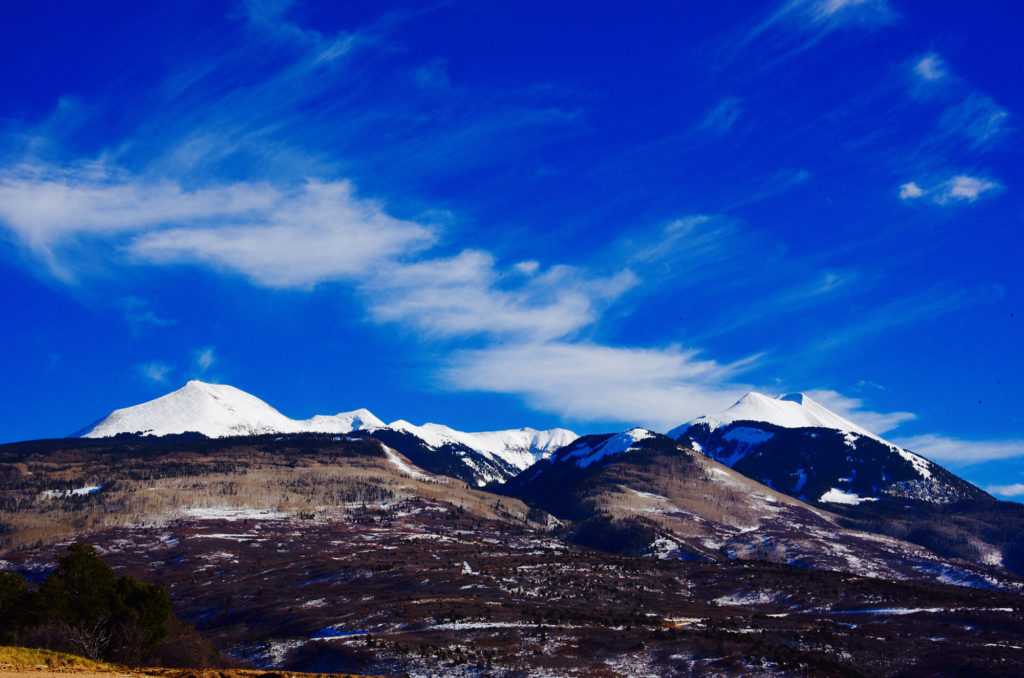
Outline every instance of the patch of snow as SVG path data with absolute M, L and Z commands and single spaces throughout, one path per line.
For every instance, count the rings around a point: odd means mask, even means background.
M 639 441 L 650 438 L 654 435 L 651 431 L 637 427 L 611 436 L 592 447 L 588 445 L 581 445 L 570 448 L 566 451 L 563 458 L 568 459 L 574 459 L 578 467 L 586 467 L 606 457 L 622 453 L 634 449 L 634 445 Z
M 669 499 L 662 495 L 657 494 L 643 491 L 638 491 L 634 489 L 628 487 L 624 489 L 626 489 L 632 493 L 643 498 L 657 500 L 662 501 L 666 501 Z
M 82 496 L 97 493 L 102 489 L 102 485 L 96 485 L 94 486 L 89 486 L 67 490 L 46 490 L 42 492 L 43 496 L 49 498 L 56 498 L 76 496 Z
M 459 622 L 436 624 L 425 627 L 425 630 L 452 630 L 483 629 L 523 628 L 535 627 L 535 625 L 523 622 L 493 622 L 482 621 L 478 622 Z M 572 625 L 561 625 L 564 627 Z
M 901 457 L 911 463 L 911 464 L 920 476 L 925 479 L 929 479 L 933 476 L 930 468 L 931 462 L 909 451 L 894 445 L 890 445 L 892 449 L 898 453 Z
M 389 461 L 401 472 L 414 478 L 421 480 L 431 480 L 432 478 L 425 473 L 419 470 L 401 458 L 395 450 L 382 443 L 380 443 Z
M 777 596 L 768 591 L 756 591 L 758 592 L 738 593 L 720 597 L 714 600 L 717 605 L 724 606 L 743 606 L 757 604 L 769 604 L 776 601 Z
M 833 503 L 851 505 L 858 505 L 863 502 L 868 501 L 878 501 L 878 498 L 870 497 L 861 497 L 855 493 L 850 492 L 846 492 L 837 488 L 831 488 L 820 497 L 818 501 L 826 503 Z
M 229 521 L 244 520 L 279 520 L 287 518 L 287 514 L 272 509 L 257 509 L 245 507 L 223 506 L 214 506 L 212 507 L 181 507 L 177 513 L 179 517 L 203 520 L 225 520 Z
M 662 560 L 673 559 L 681 558 L 682 552 L 678 544 L 672 540 L 660 535 L 651 543 L 647 549 L 649 555 Z
M 989 565 L 1002 566 L 1003 564 L 1003 554 L 997 550 L 992 550 L 983 554 L 982 558 L 982 562 Z

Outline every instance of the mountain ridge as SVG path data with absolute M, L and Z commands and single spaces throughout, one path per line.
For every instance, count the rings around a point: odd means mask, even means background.
M 939 503 L 988 497 L 984 492 L 931 461 L 888 441 L 828 409 L 802 393 L 790 393 L 773 398 L 751 391 L 722 413 L 701 416 L 669 431 L 669 437 L 696 441 L 705 454 L 748 476 L 800 499 L 818 504 L 858 504 L 877 501 L 885 497 L 901 497 Z
M 181 388 L 150 401 L 119 409 L 76 433 L 74 437 L 100 438 L 126 433 L 159 436 L 196 432 L 210 438 L 244 435 L 316 433 L 343 434 L 363 431 L 412 456 L 418 464 L 434 472 L 444 472 L 481 486 L 489 482 L 508 478 L 577 438 L 574 432 L 561 428 L 539 430 L 528 427 L 495 431 L 463 432 L 441 424 L 429 423 L 419 426 L 400 419 L 388 425 L 364 408 L 332 415 L 317 415 L 305 420 L 291 419 L 260 399 L 232 386 L 192 380 Z M 447 458 L 431 461 L 428 456 L 438 454 Z

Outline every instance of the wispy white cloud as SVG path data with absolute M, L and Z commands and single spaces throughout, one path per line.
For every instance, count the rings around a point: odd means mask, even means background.
M 702 341 L 714 337 L 725 335 L 768 318 L 777 317 L 783 314 L 799 315 L 807 312 L 808 308 L 821 303 L 827 299 L 834 299 L 839 295 L 852 292 L 858 276 L 853 270 L 836 270 L 817 273 L 810 281 L 800 281 L 781 287 L 776 291 L 766 291 L 759 299 L 757 303 L 745 306 L 742 313 L 733 313 L 727 318 L 716 321 L 712 327 L 702 327 L 696 338 Z
M 257 285 L 279 288 L 309 288 L 328 281 L 345 281 L 363 293 L 374 321 L 404 323 L 434 336 L 483 335 L 514 335 L 540 341 L 562 337 L 596 321 L 603 306 L 636 285 L 639 279 L 627 267 L 609 276 L 594 276 L 579 268 L 555 264 L 543 270 L 537 260 L 500 268 L 492 253 L 471 249 L 451 257 L 430 257 L 428 250 L 439 238 L 438 227 L 392 217 L 380 203 L 358 197 L 348 181 L 321 182 L 310 180 L 295 188 L 281 188 L 247 182 L 190 191 L 171 181 L 152 182 L 111 170 L 22 170 L 0 174 L 0 222 L 48 262 L 55 273 L 70 272 L 83 261 L 81 250 L 62 258 L 63 247 L 84 239 L 100 239 L 106 251 L 122 249 L 130 261 L 162 265 L 176 263 L 205 265 L 244 276 Z M 126 312 L 137 323 L 164 323 L 138 300 L 126 301 Z
M 48 262 L 53 272 L 66 278 L 74 274 L 75 261 L 61 256 L 61 247 L 83 237 L 131 235 L 128 251 L 138 259 L 157 263 L 203 262 L 233 270 L 261 284 L 276 287 L 300 287 L 359 274 L 389 258 L 423 249 L 437 238 L 431 227 L 391 217 L 375 202 L 357 197 L 349 181 L 311 182 L 285 191 L 262 183 L 245 182 L 188 191 L 174 181 L 150 181 L 105 170 L 28 168 L 0 172 L 0 222 Z
M 376 203 L 355 197 L 351 183 L 341 181 L 329 183 L 311 182 L 240 224 L 230 223 L 215 226 L 172 228 L 139 235 L 130 245 L 130 251 L 139 258 L 158 263 L 201 261 L 236 271 L 263 285 L 274 287 L 301 287 L 362 274 L 396 256 L 421 250 L 437 238 L 429 227 L 391 217 Z
M 727 97 L 721 101 L 707 113 L 702 121 L 697 127 L 698 131 L 709 131 L 718 134 L 726 134 L 731 130 L 743 113 L 743 109 L 740 99 L 733 97 Z
M 915 414 L 901 411 L 884 413 L 865 409 L 863 401 L 858 398 L 845 396 L 833 390 L 819 389 L 806 392 L 810 397 L 838 414 L 872 432 L 879 435 L 898 427 L 902 423 L 915 419 Z
M 724 409 L 750 388 L 733 382 L 734 377 L 753 362 L 729 365 L 702 358 L 697 351 L 671 346 L 656 349 L 608 346 L 591 343 L 542 342 L 499 345 L 479 350 L 461 351 L 454 354 L 442 376 L 452 388 L 516 395 L 536 409 L 583 421 L 631 422 L 664 431 L 717 407 Z
M 1010 133 L 1010 112 L 989 96 L 979 91 L 963 79 L 953 74 L 947 63 L 936 53 L 932 52 L 916 58 L 909 67 L 910 79 L 910 93 L 920 99 L 941 105 L 940 113 L 934 125 L 926 134 L 919 150 L 929 156 L 967 153 L 975 154 L 989 150 Z
M 968 141 L 972 149 L 980 149 L 990 146 L 1008 131 L 1009 112 L 988 96 L 977 92 L 972 92 L 959 104 L 947 108 L 939 122 L 939 135 L 947 137 L 961 135 Z
M 943 59 L 938 54 L 930 53 L 925 55 L 916 61 L 913 67 L 914 73 L 920 78 L 929 82 L 935 82 L 943 79 L 948 76 L 948 69 Z
M 771 69 L 798 57 L 839 32 L 854 33 L 878 28 L 895 23 L 900 18 L 888 0 L 782 0 L 772 3 L 761 3 L 766 9 L 755 14 L 755 18 L 738 26 L 726 36 L 717 36 L 706 47 L 706 51 L 714 55 L 711 60 L 717 68 L 742 65 L 744 69 Z
M 624 253 L 632 263 L 639 266 L 666 265 L 676 269 L 681 260 L 693 262 L 692 267 L 704 267 L 709 260 L 721 261 L 721 255 L 727 255 L 726 249 L 737 232 L 735 221 L 716 215 L 694 214 L 672 220 L 653 234 L 647 233 L 624 241 L 614 249 Z
M 1024 483 L 1014 483 L 1016 484 L 1002 485 L 990 485 L 985 487 L 985 490 L 991 494 L 1007 497 L 1015 497 L 1024 496 Z
M 173 370 L 171 366 L 161 362 L 153 362 L 139 365 L 138 364 L 137 368 L 143 377 L 151 381 L 158 383 L 166 383 L 169 375 Z
M 537 260 L 527 260 L 525 261 L 517 262 L 514 266 L 515 271 L 527 276 L 532 276 L 539 270 L 540 264 Z
M 196 368 L 200 373 L 204 373 L 208 371 L 216 361 L 215 348 L 211 346 L 196 351 L 194 355 L 194 364 Z
M 141 181 L 99 164 L 85 164 L 72 168 L 26 165 L 0 170 L 0 220 L 31 247 L 48 248 L 64 237 L 82 233 L 106 234 L 143 229 L 157 225 L 187 222 L 199 219 L 238 217 L 254 211 L 267 210 L 278 198 L 277 192 L 264 184 L 246 183 L 189 191 L 172 181 Z
M 132 296 L 119 299 L 117 305 L 122 309 L 126 321 L 131 328 L 133 333 L 138 334 L 146 327 L 167 327 L 176 324 L 177 320 L 162 317 L 152 310 L 146 300 Z
M 786 0 L 766 19 L 750 30 L 740 45 L 744 47 L 773 35 L 774 49 L 779 50 L 773 62 L 794 56 L 812 47 L 835 30 L 845 28 L 870 28 L 890 24 L 896 20 L 897 15 L 887 0 Z M 795 41 L 788 36 L 779 37 L 779 31 L 788 32 L 796 37 Z
M 490 252 L 467 250 L 454 257 L 424 260 L 412 263 L 393 263 L 364 285 L 373 317 L 379 321 L 410 323 L 434 336 L 452 336 L 472 334 L 499 335 L 514 334 L 536 340 L 553 339 L 567 335 L 597 320 L 602 303 L 615 299 L 638 282 L 632 271 L 624 270 L 610 277 L 595 277 L 578 268 L 559 265 L 538 273 L 539 265 L 528 265 L 529 278 L 520 277 L 503 286 L 502 274 Z M 512 270 L 523 273 L 522 267 L 515 265 Z
M 920 198 L 925 194 L 924 190 L 918 186 L 915 182 L 911 181 L 900 186 L 899 197 L 904 200 Z
M 1015 439 L 988 441 L 967 440 L 935 434 L 926 434 L 910 437 L 896 438 L 892 442 L 935 461 L 964 465 L 992 460 L 1024 457 L 1024 440 Z
M 762 31 L 773 25 L 786 24 L 805 30 L 824 32 L 847 26 L 871 26 L 891 23 L 897 16 L 887 0 L 787 0 L 773 13 L 769 19 L 759 26 L 756 32 Z
M 998 183 L 988 179 L 963 175 L 958 175 L 953 177 L 939 186 L 933 198 L 936 203 L 943 204 L 959 201 L 973 202 L 985 193 L 1000 188 Z
M 965 175 L 956 175 L 927 189 L 921 187 L 915 182 L 911 181 L 900 186 L 899 197 L 905 201 L 926 198 L 937 205 L 948 205 L 965 202 L 971 203 L 977 200 L 987 193 L 996 192 L 1003 187 L 997 182 L 990 179 Z

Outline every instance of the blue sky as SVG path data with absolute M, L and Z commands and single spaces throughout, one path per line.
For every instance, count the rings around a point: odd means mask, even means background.
M 0 336 L 0 441 L 65 435 L 117 408 L 159 396 L 194 378 L 231 383 L 297 418 L 366 407 L 385 420 L 436 421 L 464 430 L 563 426 L 590 433 L 639 424 L 663 431 L 703 413 L 724 409 L 747 390 L 806 392 L 855 421 L 938 461 L 1005 498 L 1024 497 L 1024 298 L 1021 181 L 1021 5 L 848 0 L 790 0 L 773 4 L 648 2 L 582 11 L 556 3 L 365 3 L 205 2 L 6 3 L 0 11 L 0 279 L 5 330 Z

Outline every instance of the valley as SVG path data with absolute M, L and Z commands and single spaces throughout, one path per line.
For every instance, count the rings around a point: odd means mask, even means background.
M 920 550 L 870 547 L 880 570 L 857 566 L 865 557 L 826 514 L 801 514 L 797 501 L 743 484 L 711 500 L 709 478 L 730 472 L 709 459 L 679 449 L 667 438 L 650 435 L 647 452 L 621 450 L 588 467 L 594 475 L 590 519 L 553 501 L 528 503 L 423 471 L 373 438 L 359 435 L 267 435 L 246 438 L 136 437 L 43 441 L 2 446 L 4 547 L 0 567 L 38 580 L 70 540 L 87 539 L 116 570 L 167 586 L 177 615 L 214 641 L 225 654 L 260 668 L 375 675 L 450 676 L 915 675 L 931 666 L 957 666 L 962 675 L 1015 675 L 1024 669 L 1020 582 L 1005 572 L 974 570 L 966 562 L 948 562 Z M 751 518 L 750 491 L 803 517 L 803 527 L 784 531 L 780 522 L 752 532 L 791 545 L 776 551 L 738 548 L 743 534 L 712 548 L 709 517 L 721 527 L 736 523 L 740 504 Z M 581 526 L 598 524 L 600 534 L 623 534 L 624 542 L 588 549 Z M 646 510 L 670 498 L 691 511 L 688 521 Z M 975 576 L 959 585 L 940 584 L 942 568 Z M 835 542 L 859 559 L 830 560 L 825 543 Z M 800 535 L 812 518 L 822 537 L 816 542 Z M 687 482 L 704 489 L 705 504 L 695 502 Z M 898 566 L 915 551 L 920 568 Z M 791 559 L 794 543 L 807 551 L 803 559 Z M 704 533 L 687 535 L 686 524 L 703 525 Z M 574 496 L 563 474 L 560 497 Z M 657 484 L 642 475 L 643 468 L 656 469 Z

